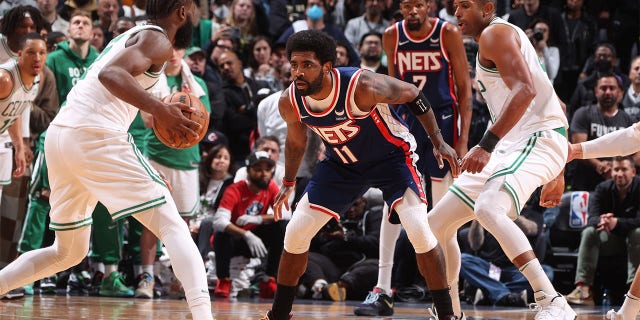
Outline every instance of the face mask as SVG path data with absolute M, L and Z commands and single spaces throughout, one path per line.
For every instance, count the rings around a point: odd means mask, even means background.
M 610 71 L 612 66 L 611 62 L 606 60 L 600 60 L 596 62 L 594 67 L 596 71 L 602 73 Z
M 322 19 L 323 15 L 323 11 L 322 10 L 319 6 L 314 4 L 314 5 L 307 10 L 306 14 L 308 18 L 314 21 L 316 21 Z

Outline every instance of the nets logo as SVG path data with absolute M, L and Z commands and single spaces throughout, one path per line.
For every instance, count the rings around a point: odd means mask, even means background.
M 577 191 L 571 193 L 570 213 L 570 217 L 569 226 L 572 228 L 583 228 L 587 223 L 588 209 L 589 193 L 584 191 Z
M 403 52 L 398 52 L 397 59 L 398 70 L 400 75 L 402 75 L 406 72 L 440 71 L 442 68 L 441 58 L 442 60 L 442 53 L 439 51 L 405 51 Z
M 330 127 L 310 127 L 312 130 L 322 137 L 323 140 L 333 145 L 338 144 L 343 144 L 350 140 L 358 134 L 360 130 L 360 126 L 356 125 L 354 120 L 348 120 Z

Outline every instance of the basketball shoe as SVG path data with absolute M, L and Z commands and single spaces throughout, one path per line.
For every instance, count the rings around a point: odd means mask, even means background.
M 265 315 L 264 317 L 259 320 L 275 320 L 275 318 L 271 315 L 271 311 L 269 309 Z M 293 314 L 291 313 L 290 312 L 288 319 L 292 319 L 293 318 Z
M 376 287 L 371 291 L 370 291 L 365 301 L 354 308 L 354 313 L 359 316 L 392 316 L 394 312 L 393 305 L 393 298 L 385 293 L 382 289 Z
M 606 319 L 611 320 L 624 320 L 624 318 L 622 315 L 622 314 L 617 313 L 613 308 L 606 313 Z
M 534 293 L 535 303 L 530 305 L 531 308 L 538 311 L 534 319 L 537 320 L 574 320 L 576 317 L 576 313 L 569 305 L 565 299 L 561 294 L 557 293 L 554 295 L 550 295 L 541 290 Z
M 134 297 L 138 298 L 153 299 L 154 297 L 154 288 L 155 282 L 153 276 L 146 272 L 139 275 L 138 280 L 137 286 Z

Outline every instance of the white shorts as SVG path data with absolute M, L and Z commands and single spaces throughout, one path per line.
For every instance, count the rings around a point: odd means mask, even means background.
M 3 186 L 10 185 L 12 177 L 13 155 L 12 149 L 5 147 L 3 143 L 0 147 L 0 188 Z
M 194 216 L 199 208 L 199 170 L 180 170 L 168 167 L 151 160 L 149 160 L 152 166 L 166 178 L 172 188 L 171 194 L 181 216 L 186 217 L 190 217 Z
M 91 215 L 98 201 L 105 205 L 114 221 L 128 216 L 166 203 L 164 195 L 167 187 L 159 175 L 135 146 L 132 137 L 128 133 L 96 128 L 73 128 L 50 125 L 45 141 L 45 152 L 49 173 L 51 191 L 50 200 L 51 207 L 50 218 L 50 230 L 69 230 L 84 227 L 92 223 Z
M 555 178 L 565 166 L 566 162 L 568 149 L 566 136 L 560 133 L 560 129 L 537 132 L 503 148 L 496 148 L 482 172 L 475 174 L 465 172 L 459 176 L 449 190 L 458 197 L 466 204 L 473 209 L 476 200 L 485 187 L 487 180 L 499 179 L 502 183 L 502 188 L 510 194 L 516 210 L 516 215 L 520 213 L 521 209 L 535 189 Z

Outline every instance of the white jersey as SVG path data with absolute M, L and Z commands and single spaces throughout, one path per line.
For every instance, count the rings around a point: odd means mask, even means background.
M 30 89 L 27 89 L 27 85 L 22 82 L 17 62 L 11 58 L 8 62 L 0 65 L 0 69 L 6 70 L 10 73 L 14 83 L 13 90 L 7 98 L 0 100 L 0 135 L 6 132 L 9 127 L 22 115 L 23 120 L 22 125 L 23 133 L 22 131 L 23 137 L 29 137 L 29 129 L 28 122 L 30 109 L 38 91 L 38 86 L 37 81 L 33 83 Z
M 518 33 L 520 40 L 520 50 L 529 68 L 532 77 L 536 95 L 521 118 L 511 130 L 503 137 L 500 141 L 517 141 L 536 132 L 563 127 L 568 128 L 568 122 L 560 104 L 559 100 L 547 75 L 541 66 L 536 52 L 526 34 L 518 27 L 500 18 L 495 17 L 490 24 L 502 23 L 511 26 Z M 503 111 L 506 98 L 510 95 L 511 91 L 502 79 L 499 72 L 496 68 L 489 68 L 482 66 L 476 56 L 476 72 L 481 94 L 486 100 L 493 122 Z
M 99 128 L 126 132 L 136 116 L 139 109 L 117 98 L 102 84 L 98 78 L 100 71 L 118 54 L 125 49 L 126 43 L 132 36 L 143 30 L 155 30 L 165 33 L 160 27 L 151 25 L 144 25 L 135 27 L 117 37 L 112 40 L 83 75 L 67 96 L 66 106 L 62 108 L 52 122 L 54 125 L 76 128 L 84 127 Z M 135 77 L 136 81 L 147 91 L 151 91 L 158 81 L 158 77 L 164 70 L 156 72 L 146 72 Z
M 16 60 L 17 58 L 17 54 L 11 51 L 11 50 L 8 44 L 7 39 L 3 34 L 0 34 L 0 64 L 4 64 L 10 60 Z

